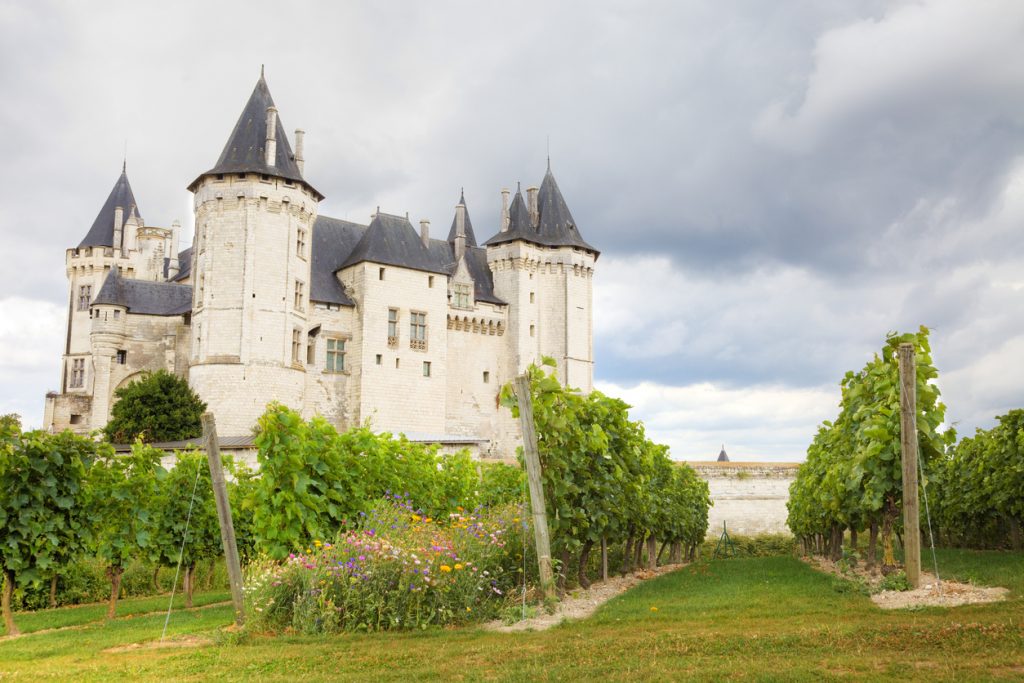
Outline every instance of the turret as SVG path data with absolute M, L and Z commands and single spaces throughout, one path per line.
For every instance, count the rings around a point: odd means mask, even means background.
M 262 73 L 216 164 L 188 186 L 194 195 L 196 234 L 192 279 L 195 284 L 192 312 L 192 338 L 189 379 L 192 386 L 211 407 L 224 434 L 249 435 L 269 396 L 299 410 L 303 404 L 311 274 L 308 250 L 298 246 L 309 244 L 321 194 L 304 179 L 300 166 L 301 154 L 293 155 L 281 118 Z

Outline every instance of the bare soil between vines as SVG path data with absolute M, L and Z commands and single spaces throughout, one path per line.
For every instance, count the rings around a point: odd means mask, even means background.
M 497 620 L 484 624 L 483 629 L 500 632 L 515 632 L 531 630 L 540 631 L 548 629 L 561 623 L 565 620 L 582 619 L 590 616 L 604 603 L 646 580 L 685 568 L 688 564 L 682 564 L 661 566 L 652 571 L 640 570 L 624 576 L 612 576 L 606 581 L 595 581 L 589 589 L 578 588 L 568 593 L 558 604 L 552 614 L 543 613 L 533 617 L 510 624 Z
M 938 581 L 934 574 L 921 571 L 921 588 L 905 591 L 883 591 L 872 594 L 871 599 L 881 609 L 911 609 L 923 607 L 952 607 L 964 605 L 997 602 L 1007 599 L 1010 590 L 1003 587 L 987 587 L 947 580 Z M 812 557 L 803 559 L 815 569 L 847 579 L 856 578 L 863 580 L 874 592 L 884 578 L 879 569 L 869 571 L 861 566 L 841 569 L 837 563 L 825 558 Z

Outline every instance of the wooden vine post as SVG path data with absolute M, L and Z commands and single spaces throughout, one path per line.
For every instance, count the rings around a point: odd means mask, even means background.
M 212 486 L 214 492 L 222 541 L 228 573 L 236 624 L 241 627 L 244 622 L 243 583 L 238 551 L 219 448 L 219 442 L 213 413 L 207 412 L 202 415 L 201 420 L 211 476 Z
M 902 468 L 905 573 L 910 587 L 915 589 L 920 586 L 921 559 L 920 554 L 920 530 L 918 491 L 918 436 L 917 429 L 915 352 L 912 344 L 902 343 L 898 349 L 900 384 L 901 388 L 900 395 Z
M 527 375 L 516 376 L 513 384 L 518 403 L 520 424 L 523 432 L 524 456 L 528 480 L 541 590 L 546 600 L 554 596 L 554 585 L 552 572 L 550 544 L 536 431 L 533 418 L 530 381 Z

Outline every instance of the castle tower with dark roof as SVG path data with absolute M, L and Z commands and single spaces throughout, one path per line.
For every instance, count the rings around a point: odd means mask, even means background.
M 195 229 L 192 272 L 193 294 L 191 327 L 190 384 L 212 406 L 233 406 L 218 413 L 219 427 L 227 434 L 247 434 L 270 400 L 301 406 L 305 385 L 306 342 L 309 326 L 311 267 L 310 241 L 321 195 L 304 178 L 262 73 L 215 165 L 188 185 L 194 195 Z

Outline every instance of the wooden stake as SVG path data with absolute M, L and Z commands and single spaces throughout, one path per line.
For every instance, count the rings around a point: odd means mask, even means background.
M 916 396 L 916 379 L 915 354 L 913 345 L 906 343 L 899 345 L 898 353 L 901 390 L 900 394 L 903 503 L 905 571 L 909 585 L 916 590 L 920 585 L 920 530 L 918 488 L 918 446 Z
M 525 375 L 515 377 L 514 388 L 517 397 L 524 444 L 524 457 L 528 479 L 541 590 L 546 599 L 554 596 L 554 587 L 551 564 L 551 555 L 549 533 L 547 522 L 538 446 L 532 410 L 532 404 L 529 378 Z
M 238 551 L 219 448 L 219 443 L 213 413 L 207 412 L 202 415 L 203 434 L 207 452 L 212 484 L 216 502 L 222 541 L 224 549 L 235 616 L 236 625 L 242 626 L 244 622 L 243 584 Z

